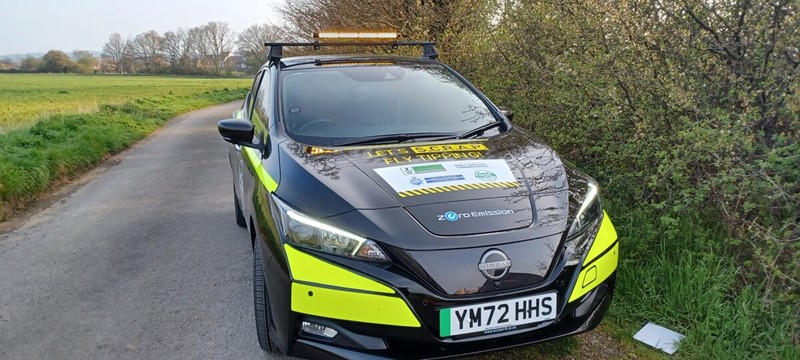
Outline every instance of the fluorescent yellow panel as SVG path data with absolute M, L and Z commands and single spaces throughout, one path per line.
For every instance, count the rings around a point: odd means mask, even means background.
M 261 160 L 261 156 L 258 150 L 246 147 L 243 147 L 243 151 L 246 155 L 250 162 L 253 166 L 257 175 L 261 182 L 269 192 L 273 192 L 277 189 L 278 185 L 277 183 L 264 168 Z
M 601 226 L 589 251 L 583 263 L 584 265 L 589 263 L 611 246 L 617 239 L 617 234 L 609 216 L 604 211 Z
M 293 279 L 325 285 L 382 293 L 395 294 L 394 290 L 380 283 L 330 263 L 326 262 L 306 253 L 300 251 L 287 244 L 284 245 Z
M 612 249 L 588 266 L 582 269 L 578 277 L 569 299 L 568 302 L 575 301 L 599 285 L 610 276 L 611 276 L 617 267 L 619 254 L 619 244 L 615 244 Z
M 409 327 L 421 327 L 419 322 L 403 299 L 397 297 L 331 289 L 296 283 L 292 283 L 291 307 L 293 311 L 306 314 L 329 318 L 376 324 Z

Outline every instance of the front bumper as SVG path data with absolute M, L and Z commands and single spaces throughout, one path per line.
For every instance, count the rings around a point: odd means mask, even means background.
M 611 302 L 616 282 L 614 274 L 589 293 L 580 301 L 568 304 L 557 319 L 547 325 L 457 341 L 439 338 L 424 327 L 418 328 L 406 328 L 332 320 L 299 314 L 297 318 L 330 327 L 340 332 L 336 339 L 328 340 L 299 332 L 290 355 L 312 359 L 399 359 L 444 358 L 469 355 L 538 343 L 575 335 L 592 330 L 601 322 Z
M 545 279 L 535 285 L 500 291 L 459 296 L 446 294 L 431 289 L 424 280 L 397 266 L 376 266 L 320 253 L 313 255 L 285 245 L 290 275 L 288 279 L 290 308 L 275 314 L 287 316 L 279 322 L 287 325 L 288 337 L 285 350 L 288 354 L 307 358 L 364 359 L 442 358 L 467 355 L 541 342 L 589 331 L 599 324 L 610 304 L 615 287 L 619 248 L 616 234 L 609 218 L 605 215 L 589 249 L 580 263 L 569 266 L 564 256 L 557 261 Z M 455 336 L 440 336 L 439 311 L 443 309 L 515 299 L 552 292 L 557 294 L 556 315 L 555 319 L 520 326 L 499 333 L 483 333 Z M 303 321 L 334 329 L 338 334 L 330 339 L 303 332 L 300 325 Z

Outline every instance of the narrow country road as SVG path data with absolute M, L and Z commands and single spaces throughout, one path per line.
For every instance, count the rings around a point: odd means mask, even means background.
M 196 111 L 177 118 L 153 136 L 119 157 L 120 162 L 58 202 L 34 214 L 13 231 L 0 235 L 0 359 L 267 359 L 258 346 L 253 320 L 251 275 L 252 257 L 245 230 L 235 225 L 231 189 L 231 177 L 224 143 L 217 134 L 215 121 L 229 116 L 239 104 L 228 104 Z

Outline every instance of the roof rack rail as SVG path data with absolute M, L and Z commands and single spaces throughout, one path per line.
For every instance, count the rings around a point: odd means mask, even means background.
M 278 63 L 283 56 L 283 47 L 287 46 L 300 47 L 313 47 L 316 51 L 323 47 L 364 46 L 389 46 L 395 48 L 402 46 L 423 46 L 423 57 L 435 61 L 438 57 L 438 53 L 435 47 L 435 42 L 412 41 L 374 42 L 324 42 L 314 41 L 312 42 L 268 42 L 263 45 L 269 47 L 268 57 L 270 62 L 274 63 Z

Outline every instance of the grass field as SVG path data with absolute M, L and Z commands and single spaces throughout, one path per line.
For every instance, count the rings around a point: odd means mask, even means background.
M 165 77 L 87 76 L 74 75 L 0 74 L 0 222 L 15 211 L 23 208 L 32 200 L 58 183 L 78 176 L 111 154 L 121 151 L 152 132 L 176 115 L 211 105 L 244 99 L 250 81 L 243 79 L 212 79 Z
M 98 110 L 99 104 L 118 104 L 138 98 L 172 95 L 177 96 L 203 93 L 209 90 L 231 89 L 249 86 L 249 79 L 219 79 L 168 77 L 85 75 L 66 74 L 0 74 L 0 134 L 10 130 L 28 127 L 44 116 L 59 114 L 69 114 L 84 113 Z

